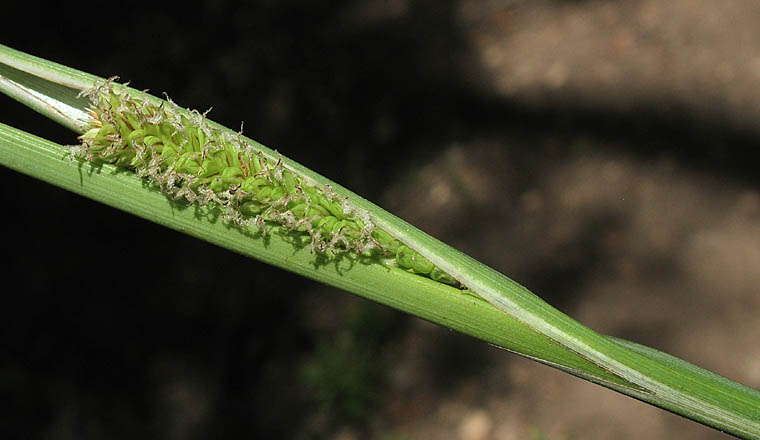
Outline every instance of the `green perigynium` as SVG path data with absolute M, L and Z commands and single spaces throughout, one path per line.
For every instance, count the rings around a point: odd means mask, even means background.
M 329 186 L 313 183 L 284 166 L 281 161 L 268 158 L 242 138 L 212 127 L 206 121 L 206 114 L 182 109 L 170 100 L 161 105 L 129 94 L 125 88 L 118 92 L 110 80 L 100 86 L 83 93 L 91 99 L 88 126 L 80 139 L 83 144 L 70 147 L 72 155 L 89 160 L 100 160 L 135 170 L 138 175 L 146 178 L 171 197 L 214 209 L 219 209 L 224 220 L 239 227 L 250 228 L 262 233 L 273 232 L 288 236 L 329 258 L 348 253 L 374 258 L 443 283 L 459 286 L 456 280 L 436 267 L 428 260 L 373 224 L 369 214 L 333 192 Z

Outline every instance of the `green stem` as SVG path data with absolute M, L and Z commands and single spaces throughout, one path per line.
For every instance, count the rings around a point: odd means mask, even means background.
M 316 185 L 331 187 L 334 192 L 370 214 L 376 225 L 419 253 L 459 281 L 482 300 L 451 287 L 398 269 L 346 257 L 325 263 L 305 249 L 297 250 L 286 240 L 274 233 L 266 240 L 225 224 L 199 220 L 191 209 L 171 201 L 158 191 L 146 189 L 139 178 L 129 173 L 119 173 L 108 165 L 96 172 L 89 165 L 61 159 L 66 152 L 61 147 L 6 126 L 0 126 L 0 163 L 22 172 L 202 239 L 458 330 L 713 427 L 748 438 L 760 438 L 760 392 L 729 380 L 657 351 L 596 333 L 555 309 L 509 278 L 442 243 L 350 191 L 284 157 L 284 166 Z M 103 79 L 0 46 L 0 89 L 25 104 L 81 133 L 86 100 L 77 98 L 78 91 L 92 86 Z M 270 159 L 277 160 L 279 155 L 252 140 L 244 139 Z M 158 103 L 162 100 L 128 88 L 129 93 Z M 214 127 L 233 132 L 212 123 Z

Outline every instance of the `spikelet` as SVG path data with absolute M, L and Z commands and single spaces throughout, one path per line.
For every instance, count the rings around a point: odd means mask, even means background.
M 282 160 L 272 160 L 244 139 L 241 133 L 233 135 L 211 126 L 206 120 L 206 114 L 180 108 L 169 99 L 160 104 L 129 94 L 126 87 L 117 92 L 111 79 L 99 86 L 82 93 L 90 98 L 88 127 L 80 137 L 81 145 L 70 148 L 72 157 L 102 161 L 130 169 L 154 184 L 170 197 L 221 210 L 223 220 L 238 226 L 254 228 L 264 233 L 272 231 L 297 237 L 310 246 L 310 250 L 331 257 L 347 253 L 369 256 L 378 256 L 405 270 L 451 285 L 458 286 L 456 280 L 436 267 L 426 259 L 374 225 L 369 214 L 338 195 L 327 185 L 314 184 L 283 165 Z

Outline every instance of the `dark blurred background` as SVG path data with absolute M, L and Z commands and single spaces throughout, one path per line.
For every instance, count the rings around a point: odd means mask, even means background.
M 244 119 L 246 134 L 342 184 L 514 278 L 594 329 L 660 348 L 752 386 L 760 388 L 760 198 L 755 153 L 760 133 L 760 10 L 755 1 L 656 0 L 369 0 L 321 2 L 284 0 L 251 2 L 209 1 L 197 7 L 117 4 L 40 6 L 18 2 L 4 6 L 0 43 L 104 77 L 116 76 L 201 111 L 213 106 L 212 119 L 234 128 Z M 725 438 L 722 434 L 449 331 L 118 212 L 3 168 L 0 200 L 4 209 L 5 288 L 0 296 L 0 395 L 7 406 L 0 416 L 3 438 L 261 438 L 414 439 Z M 1 96 L 0 121 L 63 144 L 76 143 L 75 135 Z

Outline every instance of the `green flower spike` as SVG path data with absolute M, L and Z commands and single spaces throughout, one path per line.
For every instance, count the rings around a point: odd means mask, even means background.
M 406 270 L 451 285 L 460 286 L 456 280 L 436 267 L 428 260 L 373 224 L 368 213 L 356 208 L 333 192 L 330 187 L 313 184 L 283 166 L 282 162 L 269 159 L 241 138 L 242 131 L 235 137 L 206 124 L 206 113 L 181 109 L 167 97 L 168 105 L 154 103 L 114 89 L 111 79 L 100 86 L 83 92 L 90 100 L 88 127 L 80 138 L 82 145 L 70 147 L 72 156 L 92 160 L 99 160 L 135 170 L 137 174 L 148 179 L 169 196 L 212 209 L 220 209 L 224 220 L 241 227 L 249 227 L 263 233 L 272 231 L 296 238 L 296 242 L 309 244 L 311 251 L 323 254 L 328 258 L 347 253 L 373 257 Z

